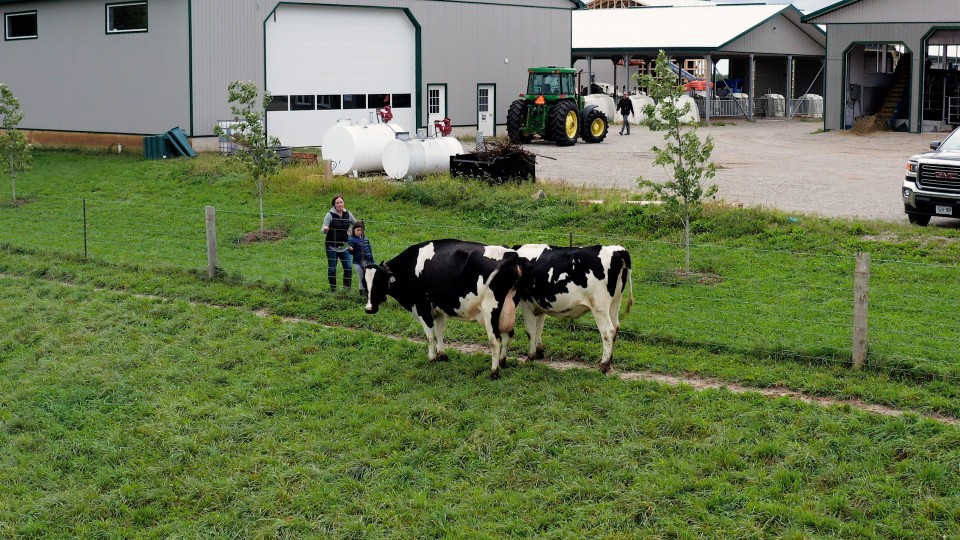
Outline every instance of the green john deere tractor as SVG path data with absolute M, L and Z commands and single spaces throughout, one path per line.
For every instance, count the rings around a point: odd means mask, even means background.
M 578 137 L 589 143 L 598 143 L 605 139 L 608 129 L 608 120 L 605 114 L 594 105 L 585 106 L 583 97 L 579 92 L 577 69 L 552 66 L 530 68 L 526 93 L 512 103 L 507 115 L 507 132 L 512 143 L 528 143 L 538 134 L 544 140 L 553 141 L 559 146 L 570 146 L 576 144 Z

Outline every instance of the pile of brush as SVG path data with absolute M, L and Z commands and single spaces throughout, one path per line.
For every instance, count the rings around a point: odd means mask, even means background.
M 452 176 L 461 177 L 469 177 L 482 179 L 493 185 L 511 181 L 516 182 L 535 181 L 535 174 L 536 156 L 519 145 L 507 142 L 506 143 L 490 140 L 485 143 L 485 149 L 481 152 L 457 155 L 450 158 L 450 171 Z

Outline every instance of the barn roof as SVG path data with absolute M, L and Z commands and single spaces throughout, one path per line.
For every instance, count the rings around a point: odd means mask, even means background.
M 655 54 L 657 50 L 720 51 L 725 46 L 750 33 L 753 29 L 774 18 L 782 15 L 822 46 L 825 44 L 825 33 L 817 27 L 801 23 L 802 13 L 791 5 L 738 4 L 712 5 L 701 6 L 649 7 L 622 9 L 590 9 L 573 12 L 572 48 L 574 52 L 621 51 L 649 51 Z

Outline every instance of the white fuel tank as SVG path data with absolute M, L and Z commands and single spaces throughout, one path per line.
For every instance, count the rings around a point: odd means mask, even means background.
M 382 165 L 385 172 L 391 179 L 401 179 L 409 176 L 413 177 L 435 173 L 449 172 L 450 166 L 450 157 L 464 153 L 462 145 L 455 137 L 431 137 L 421 139 L 417 138 L 404 140 L 394 139 L 385 145 L 382 155 Z
M 355 173 L 377 172 L 382 171 L 382 156 L 383 150 L 387 143 L 396 139 L 396 134 L 405 130 L 395 123 L 377 123 L 362 125 L 336 124 L 328 129 L 324 135 L 322 142 L 322 158 L 331 161 L 332 171 L 336 175 Z

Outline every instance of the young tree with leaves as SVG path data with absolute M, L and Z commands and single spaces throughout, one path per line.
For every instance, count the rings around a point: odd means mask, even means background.
M 260 236 L 264 237 L 264 223 L 263 198 L 267 181 L 278 172 L 281 164 L 281 158 L 275 149 L 281 144 L 277 137 L 267 137 L 264 116 L 271 99 L 271 94 L 265 90 L 258 106 L 258 98 L 259 90 L 254 82 L 233 81 L 228 87 L 228 100 L 236 122 L 228 131 L 218 124 L 214 129 L 214 135 L 227 138 L 238 146 L 239 150 L 235 155 L 244 165 L 255 181 L 259 200 Z
M 658 183 L 641 177 L 638 181 L 641 188 L 646 188 L 664 202 L 665 211 L 683 221 L 685 235 L 685 273 L 690 274 L 690 222 L 701 213 L 703 200 L 711 197 L 717 192 L 717 186 L 704 187 L 704 180 L 715 177 L 715 165 L 709 161 L 714 146 L 712 137 L 701 140 L 697 134 L 697 122 L 688 122 L 683 119 L 690 111 L 689 102 L 680 106 L 680 97 L 685 93 L 676 75 L 669 67 L 665 52 L 661 50 L 656 60 L 654 76 L 644 75 L 639 78 L 640 84 L 648 88 L 650 95 L 657 104 L 644 106 L 648 127 L 655 131 L 663 131 L 666 143 L 663 147 L 655 146 L 651 149 L 655 154 L 654 164 L 664 167 L 670 177 L 669 181 Z
M 23 134 L 17 127 L 23 116 L 19 106 L 19 102 L 6 84 L 0 84 L 0 116 L 2 116 L 2 125 L 4 132 L 0 137 L 0 168 L 10 173 L 13 203 L 17 201 L 15 178 L 18 173 L 29 169 L 32 158 L 32 147 Z

